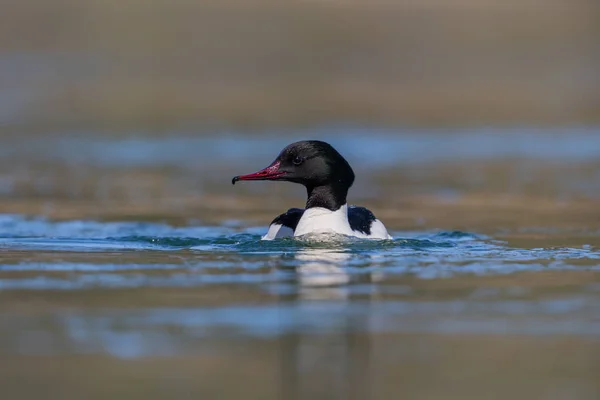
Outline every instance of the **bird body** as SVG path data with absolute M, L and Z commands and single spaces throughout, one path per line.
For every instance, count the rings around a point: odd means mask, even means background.
M 311 140 L 294 143 L 284 148 L 272 164 L 256 173 L 233 177 L 232 184 L 244 180 L 260 180 L 289 181 L 304 185 L 307 190 L 306 209 L 293 208 L 275 218 L 271 223 L 268 231 L 262 240 L 270 240 L 292 236 L 296 237 L 316 233 L 332 233 L 361 238 L 376 239 L 392 239 L 383 223 L 376 218 L 373 213 L 364 207 L 348 206 L 346 200 L 347 194 L 354 181 L 354 172 L 346 160 L 330 145 L 324 142 Z

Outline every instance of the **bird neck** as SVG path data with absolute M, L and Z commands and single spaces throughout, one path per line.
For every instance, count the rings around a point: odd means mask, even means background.
M 306 205 L 306 209 L 316 207 L 320 207 L 328 209 L 332 211 L 336 211 L 346 203 L 346 200 L 348 191 L 348 187 L 338 184 L 330 184 L 326 185 L 313 187 L 307 186 L 307 192 L 308 196 Z

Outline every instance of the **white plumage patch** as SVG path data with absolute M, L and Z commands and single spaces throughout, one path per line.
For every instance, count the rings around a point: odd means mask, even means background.
M 294 236 L 294 231 L 290 228 L 286 226 L 279 224 L 271 224 L 268 231 L 262 238 L 262 240 L 273 240 L 275 239 Z
M 300 219 L 293 236 L 301 236 L 310 233 L 336 233 L 351 236 L 355 236 L 354 231 L 352 230 L 348 221 L 347 210 L 347 205 L 344 205 L 335 211 L 320 207 L 313 207 L 306 210 Z
M 384 224 L 378 219 L 376 219 L 372 222 L 371 227 L 371 234 L 366 237 L 377 239 L 386 239 L 390 240 L 393 239 L 391 235 L 390 236 Z
M 295 230 L 277 223 L 270 224 L 267 234 L 262 237 L 262 240 L 273 240 L 278 238 L 303 236 L 309 234 L 339 234 L 352 237 L 372 239 L 392 239 L 384 225 L 380 220 L 376 219 L 370 223 L 370 234 L 363 233 L 352 229 L 348 219 L 348 205 L 344 205 L 335 211 L 320 207 L 313 207 L 305 210 L 297 225 Z
M 294 232 L 293 236 L 300 236 L 308 234 L 321 233 L 335 233 L 353 237 L 375 239 L 392 239 L 382 222 L 376 219 L 372 222 L 369 235 L 362 232 L 353 230 L 350 225 L 348 218 L 348 205 L 344 205 L 334 212 L 326 208 L 316 207 L 310 208 L 305 211 L 298 224 Z

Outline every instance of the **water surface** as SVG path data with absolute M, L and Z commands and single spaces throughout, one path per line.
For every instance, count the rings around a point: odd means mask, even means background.
M 600 195 L 600 149 L 594 129 L 574 129 L 572 138 L 588 146 L 575 146 L 558 132 L 531 130 L 518 131 L 405 132 L 396 138 L 392 132 L 324 129 L 310 132 L 298 131 L 285 138 L 232 136 L 196 138 L 180 134 L 167 138 L 97 135 L 64 135 L 32 141 L 13 137 L 0 156 L 0 386 L 15 397 L 98 398 L 114 397 L 141 398 L 187 397 L 216 398 L 399 398 L 494 398 L 595 399 L 600 391 L 600 235 L 597 202 Z M 285 143 L 312 134 L 337 143 L 357 171 L 357 182 L 350 194 L 353 202 L 368 206 L 386 223 L 395 240 L 384 241 L 346 240 L 328 244 L 292 239 L 267 242 L 259 240 L 273 216 L 289 207 L 302 205 L 303 191 L 293 185 L 265 183 L 230 186 L 230 177 L 267 165 Z M 369 133 L 376 143 L 364 141 Z

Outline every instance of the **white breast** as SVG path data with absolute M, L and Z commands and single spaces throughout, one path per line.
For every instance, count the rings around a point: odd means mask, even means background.
M 325 208 L 317 207 L 313 207 L 306 210 L 300 220 L 294 232 L 294 236 L 300 236 L 311 233 L 334 233 L 361 238 L 384 239 L 391 239 L 384 225 L 379 220 L 375 220 L 371 227 L 371 234 L 368 235 L 361 232 L 352 230 L 348 220 L 347 205 L 344 205 L 334 212 Z
M 348 221 L 347 212 L 347 205 L 344 205 L 335 211 L 320 207 L 316 207 L 308 208 L 302 215 L 294 232 L 294 236 L 299 236 L 311 233 L 335 233 L 347 235 L 352 235 L 353 233 Z

